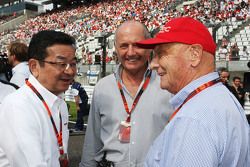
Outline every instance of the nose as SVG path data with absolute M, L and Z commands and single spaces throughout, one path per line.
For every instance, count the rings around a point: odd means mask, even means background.
M 134 47 L 136 46 L 130 45 L 129 45 L 127 54 L 130 56 L 131 55 L 135 55 L 135 48 Z
M 150 61 L 150 66 L 151 70 L 158 70 L 159 66 L 158 59 L 159 58 L 155 56 L 155 58 L 154 56 L 151 62 Z
M 64 73 L 71 75 L 76 75 L 76 71 L 77 71 L 75 67 L 73 67 L 69 64 L 68 63 L 66 69 L 65 67 Z

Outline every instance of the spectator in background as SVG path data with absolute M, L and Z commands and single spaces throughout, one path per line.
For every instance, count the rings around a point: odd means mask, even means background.
M 76 59 L 75 54 L 76 50 L 75 45 L 75 40 L 70 36 L 64 33 L 55 31 L 41 31 L 34 35 L 31 40 L 28 50 L 29 60 L 29 67 L 31 74 L 26 84 L 15 92 L 5 98 L 0 109 L 0 147 L 6 155 L 2 160 L 10 163 L 14 167 L 42 166 L 51 167 L 68 167 L 68 163 L 67 150 L 69 134 L 68 133 L 68 112 L 66 104 L 62 96 L 63 92 L 67 90 L 74 77 L 76 74 Z
M 5 81 L 5 77 L 0 77 L 0 106 L 2 102 L 5 97 L 9 94 L 15 91 L 18 87 L 17 85 L 11 83 L 6 80 Z M 7 59 L 1 57 L 0 60 L 0 76 L 5 76 L 6 72 L 7 64 Z
M 237 98 L 242 106 L 243 108 L 244 106 L 244 102 L 245 94 L 244 90 L 241 86 L 241 78 L 237 76 L 233 77 L 233 79 L 232 89 L 234 89 L 234 90 L 237 94 L 236 98 Z
M 249 59 L 250 54 L 249 53 L 248 48 L 247 50 L 247 46 L 243 46 L 243 48 L 242 57 L 246 57 L 245 58 Z
M 84 122 L 83 117 L 87 115 L 88 115 L 89 111 L 88 100 L 88 96 L 86 92 L 80 83 L 74 80 L 72 84 L 72 89 L 78 90 L 77 91 L 77 96 L 75 96 L 75 98 L 77 109 L 77 118 L 75 126 L 75 131 L 83 131 L 84 127 Z
M 221 81 L 224 85 L 225 86 L 226 86 L 231 93 L 237 98 L 238 96 L 238 94 L 236 90 L 234 89 L 232 89 L 232 87 L 229 83 L 230 74 L 227 68 L 223 67 L 219 68 L 218 67 L 217 71 L 220 77 Z
M 90 52 L 88 52 L 87 55 L 87 63 L 90 65 L 93 63 L 92 56 Z
M 236 61 L 238 61 L 240 58 L 239 53 L 239 49 L 237 45 L 237 43 L 234 43 L 230 48 L 230 54 L 231 60 Z
M 220 46 L 219 49 L 219 60 L 227 60 L 228 54 L 228 49 L 225 47 Z
M 29 68 L 28 65 L 28 49 L 27 45 L 21 42 L 15 41 L 17 42 L 12 42 L 8 47 L 8 57 L 9 63 L 12 67 L 12 75 L 13 75 L 10 81 L 10 82 L 15 84 L 19 86 L 20 87 L 25 84 L 25 79 L 28 79 L 30 74 Z
M 229 79 L 230 75 L 228 70 L 226 69 L 228 68 L 222 67 L 221 67 L 217 69 L 218 72 L 222 83 L 228 88 L 230 87 L 229 83 Z
M 5 81 L 9 81 L 11 79 L 12 75 L 12 70 L 11 66 L 8 62 L 8 57 L 6 53 L 4 53 L 0 55 L 0 79 Z
M 240 7 L 242 8 L 244 8 L 249 5 L 244 1 L 246 0 L 241 0 Z
M 79 108 L 79 103 L 78 103 L 79 101 L 78 90 L 74 88 L 72 88 L 72 82 L 71 84 L 67 90 L 66 90 L 64 94 L 64 98 L 67 103 L 68 107 L 69 110 L 70 108 L 70 104 L 67 102 L 71 102 L 75 103 L 76 107 L 76 110 L 80 109 Z
M 85 47 L 82 47 L 82 52 L 81 56 L 82 54 L 81 61 L 82 65 L 85 65 L 86 63 L 87 58 L 87 54 L 85 53 L 87 53 Z
M 118 54 L 114 51 L 112 52 L 113 54 L 111 58 L 110 64 L 118 64 L 119 63 L 117 55 Z
M 136 44 L 137 41 L 149 38 L 150 34 L 144 25 L 135 21 L 127 21 L 117 28 L 115 35 L 115 49 L 120 62 L 114 74 L 105 77 L 100 80 L 95 87 L 90 110 L 86 135 L 84 141 L 83 152 L 80 167 L 88 167 L 103 166 L 108 167 L 112 165 L 119 167 L 124 167 L 131 166 L 142 167 L 147 152 L 152 142 L 165 126 L 169 117 L 173 109 L 169 106 L 168 101 L 172 95 L 167 92 L 160 89 L 159 84 L 160 80 L 155 71 L 149 70 L 148 62 L 150 54 L 150 50 L 139 48 Z
M 224 36 L 223 35 L 221 46 L 223 48 L 227 48 L 229 42 L 228 41 L 226 37 Z
M 97 53 L 98 54 L 95 54 L 94 58 L 95 56 L 94 64 L 96 65 L 100 65 L 101 63 L 101 55 Z
M 88 109 L 89 111 L 88 102 L 88 96 L 86 92 L 79 82 L 76 82 L 74 79 L 73 81 L 69 87 L 67 91 L 65 91 L 65 101 L 68 102 L 74 102 L 76 106 L 76 110 L 77 118 L 76 123 L 74 129 L 71 129 L 72 132 L 79 131 L 83 131 L 84 127 L 84 125 L 83 116 L 89 115 L 88 114 Z M 68 103 L 67 103 L 68 105 L 70 104 Z
M 151 32 L 152 31 L 157 28 L 170 19 L 181 15 L 193 17 L 209 24 L 225 23 L 226 22 L 235 16 L 235 13 L 241 11 L 245 15 L 250 14 L 247 13 L 248 7 L 241 9 L 237 9 L 238 4 L 228 0 L 220 3 L 223 5 L 219 5 L 220 2 L 215 0 L 210 1 L 206 0 L 200 0 L 198 6 L 197 3 L 186 5 L 184 12 L 177 10 L 173 7 L 179 4 L 172 0 L 160 0 L 156 1 L 148 0 L 141 1 L 141 3 L 137 0 L 117 0 L 115 1 L 108 1 L 96 3 L 89 6 L 84 6 L 84 5 L 74 8 L 63 10 L 60 9 L 45 13 L 38 16 L 30 18 L 18 26 L 16 30 L 4 33 L 4 38 L 23 39 L 28 41 L 33 34 L 39 31 L 47 29 L 56 29 L 78 37 L 79 40 L 86 39 L 86 36 L 90 36 L 95 35 L 99 36 L 101 32 L 114 32 L 115 28 L 125 20 L 134 19 L 145 23 Z M 0 25 L 2 19 L 0 17 Z
M 236 99 L 232 98 L 231 94 L 220 81 L 218 73 L 214 72 L 215 66 L 215 57 L 216 45 L 211 35 L 206 27 L 200 22 L 188 17 L 183 17 L 174 19 L 167 23 L 155 38 L 138 42 L 137 45 L 145 48 L 154 48 L 156 57 L 153 61 L 152 65 L 161 77 L 161 88 L 165 89 L 174 94 L 170 101 L 175 109 L 174 114 L 170 117 L 169 122 L 160 135 L 154 142 L 146 158 L 145 167 L 205 167 L 248 167 L 250 163 L 250 145 L 249 126 L 243 109 Z

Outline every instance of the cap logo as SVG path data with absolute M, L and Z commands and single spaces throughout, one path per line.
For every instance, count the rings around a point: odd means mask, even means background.
M 171 27 L 169 26 L 165 27 L 165 25 L 159 33 L 165 33 L 170 31 Z

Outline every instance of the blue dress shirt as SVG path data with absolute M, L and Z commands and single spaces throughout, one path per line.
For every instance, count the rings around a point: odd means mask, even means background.
M 249 147 L 250 143 L 249 134 L 249 127 L 243 109 L 237 100 L 222 83 L 217 83 L 196 95 L 185 104 L 165 128 L 158 138 L 154 142 L 149 151 L 145 163 L 145 167 L 249 167 L 250 165 Z M 198 87 L 207 82 L 219 77 L 217 73 L 213 72 L 201 77 L 187 85 L 172 98 L 170 102 L 175 109 L 179 107 L 190 93 Z

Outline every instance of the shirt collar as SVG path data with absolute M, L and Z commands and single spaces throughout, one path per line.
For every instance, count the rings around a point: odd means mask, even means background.
M 29 69 L 28 64 L 28 62 L 26 61 L 24 62 L 22 62 L 18 64 L 14 67 L 13 66 L 12 71 L 13 75 L 16 71 L 20 71 L 24 70 Z
M 123 68 L 120 62 L 117 66 L 117 67 L 114 73 L 116 79 L 121 83 L 122 83 L 121 77 L 121 73 Z M 144 79 L 145 79 L 150 70 L 150 68 L 148 65 L 146 72 L 144 74 Z M 151 76 L 151 78 L 154 78 L 156 74 L 154 71 Z
M 63 98 L 63 93 L 57 96 L 52 93 L 48 90 L 42 85 L 41 86 L 40 82 L 32 75 L 29 76 L 29 81 L 37 90 L 41 95 L 49 107 L 51 109 L 55 103 L 61 104 L 60 103 L 62 102 Z
M 169 102 L 175 109 L 179 107 L 184 101 L 188 96 L 190 93 L 203 84 L 215 79 L 219 77 L 218 72 L 212 72 L 193 81 L 180 90 L 177 94 L 172 97 Z

